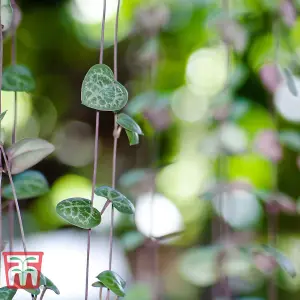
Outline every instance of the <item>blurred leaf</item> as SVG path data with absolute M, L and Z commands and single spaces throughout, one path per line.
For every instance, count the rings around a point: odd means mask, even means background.
M 60 217 L 71 224 L 84 229 L 89 229 L 95 227 L 99 225 L 101 221 L 101 216 L 99 211 L 95 208 L 91 206 L 91 201 L 86 199 L 77 197 L 78 198 L 71 198 L 64 200 L 57 204 L 56 211 Z
M 146 92 L 139 94 L 129 101 L 125 109 L 126 112 L 131 115 L 135 115 L 139 113 L 141 113 L 147 108 L 153 105 L 153 101 L 155 100 L 157 96 L 155 92 L 153 91 L 149 91 L 147 92 Z
M 233 102 L 229 115 L 230 120 L 235 121 L 239 120 L 242 117 L 247 113 L 250 107 L 250 102 L 245 99 L 240 99 L 240 100 Z
M 125 300 L 149 300 L 153 299 L 151 291 L 151 288 L 145 284 L 140 284 L 138 283 L 133 285 L 127 290 Z
M 94 287 L 98 287 L 100 288 L 103 287 L 101 288 L 105 287 L 100 281 L 96 281 L 98 282 L 95 282 L 91 285 Z
M 280 267 L 288 273 L 291 277 L 295 277 L 296 275 L 296 271 L 294 266 L 290 260 L 283 254 L 276 249 L 271 246 L 267 245 L 262 245 L 263 250 L 273 256 Z
M 9 29 L 12 23 L 13 19 L 13 10 L 11 4 L 11 2 L 7 0 L 5 1 L 1 0 L 1 22 L 3 26 L 2 30 L 5 31 Z
M 41 139 L 28 138 L 20 140 L 7 149 L 6 153 L 11 167 L 11 173 L 16 174 L 22 172 L 38 163 L 39 162 L 54 151 L 54 146 L 48 142 Z
M 119 184 L 123 187 L 129 188 L 130 187 L 138 183 L 142 180 L 146 178 L 148 169 L 132 169 L 121 175 L 120 179 L 119 180 Z
M 130 131 L 126 130 L 125 129 L 129 142 L 130 146 L 136 145 L 139 144 L 139 135 L 135 132 Z
M 19 200 L 22 199 L 32 198 L 40 196 L 48 192 L 49 190 L 49 186 L 46 178 L 41 172 L 37 171 L 30 170 L 14 176 L 13 180 L 16 191 L 17 197 Z M 13 195 L 11 185 L 8 185 L 3 188 L 3 196 L 8 199 L 13 199 Z
M 40 274 L 41 276 L 40 281 L 40 285 L 42 285 L 56 293 L 58 296 L 60 293 L 60 291 L 59 290 L 53 282 L 48 278 L 42 274 Z
M 108 111 L 118 111 L 122 109 L 126 104 L 128 100 L 128 93 L 125 87 L 118 82 L 114 80 L 114 75 L 111 69 L 107 65 L 101 64 L 96 64 L 90 68 L 85 77 L 82 84 L 81 96 L 81 100 L 82 104 L 86 106 L 97 110 Z
M 284 130 L 279 132 L 279 139 L 281 143 L 292 150 L 297 151 L 295 152 L 300 152 L 300 135 L 298 132 L 291 130 Z
M 3 74 L 2 90 L 7 91 L 28 92 L 30 92 L 35 89 L 35 82 L 30 70 L 25 66 L 21 65 L 10 65 L 4 69 Z
M 6 287 L 2 287 L 1 289 L 0 287 L 0 299 L 3 300 L 12 300 L 15 295 L 17 291 L 17 289 L 10 289 Z
M 293 75 L 289 69 L 285 68 L 283 69 L 285 76 L 286 80 L 288 88 L 289 88 L 289 90 L 295 97 L 298 96 L 298 92 L 296 86 L 296 84 L 295 84 Z
M 134 250 L 143 245 L 146 239 L 144 235 L 137 231 L 129 231 L 131 232 L 126 232 L 121 238 L 121 242 L 124 247 L 127 251 L 131 251 Z
M 101 283 L 118 296 L 120 297 L 124 297 L 125 295 L 125 290 L 126 282 L 116 273 L 112 271 L 103 271 L 96 277 Z
M 0 114 L 0 121 L 2 121 L 7 112 L 7 110 L 3 112 Z
M 110 187 L 106 186 L 102 186 L 95 189 L 95 194 L 99 196 L 105 197 L 107 199 L 112 202 L 113 205 L 119 212 L 127 214 L 133 214 L 135 210 L 133 205 L 129 199 L 128 199 L 122 194 L 118 191 Z
M 117 123 L 122 127 L 128 131 L 139 134 L 139 135 L 143 135 L 143 133 L 139 125 L 129 116 L 123 113 L 121 113 L 117 115 Z

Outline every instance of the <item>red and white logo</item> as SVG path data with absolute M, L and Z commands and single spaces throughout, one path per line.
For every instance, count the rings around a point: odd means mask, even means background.
M 43 252 L 3 252 L 5 271 L 7 287 L 9 288 L 22 289 L 37 289 L 40 285 L 40 280 L 41 268 L 42 264 Z

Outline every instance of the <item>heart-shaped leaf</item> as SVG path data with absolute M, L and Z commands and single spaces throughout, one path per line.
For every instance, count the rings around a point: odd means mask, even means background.
M 91 201 L 87 199 L 76 197 L 78 198 L 71 198 L 64 200 L 57 204 L 56 211 L 63 219 L 71 224 L 84 229 L 89 229 L 95 227 L 99 225 L 101 221 L 101 216 L 99 211 L 95 208 L 91 206 Z
M 112 202 L 113 206 L 120 212 L 127 214 L 133 214 L 135 210 L 133 205 L 129 199 L 128 199 L 122 194 L 118 191 L 110 187 L 106 186 L 102 186 L 95 189 L 95 193 L 96 195 L 104 197 Z
M 267 245 L 262 245 L 263 250 L 274 257 L 278 265 L 284 270 L 292 277 L 294 277 L 296 276 L 296 272 L 295 268 L 290 260 L 282 253 L 276 249 L 271 246 Z
M 43 174 L 39 171 L 29 170 L 14 176 L 13 180 L 16 191 L 17 197 L 19 200 L 22 199 L 34 198 L 43 195 L 49 191 L 49 186 L 47 180 Z M 8 199 L 13 199 L 13 195 L 11 185 L 8 185 L 3 188 L 3 196 Z
M 125 295 L 125 290 L 126 282 L 116 273 L 112 271 L 108 271 L 108 270 L 100 273 L 96 278 L 106 287 L 118 296 L 120 297 L 124 297 Z
M 4 287 L 0 288 L 0 299 L 3 300 L 12 300 L 15 295 L 17 291 L 17 289 L 10 289 L 7 287 Z
M 98 287 L 101 288 L 106 287 L 99 281 L 95 282 L 91 285 L 94 287 Z
M 40 274 L 41 278 L 40 276 L 40 285 L 44 286 L 48 289 L 52 290 L 53 291 L 58 295 L 60 294 L 60 292 L 58 288 L 56 286 L 52 281 L 42 274 Z
M 289 90 L 295 97 L 298 96 L 298 92 L 296 86 L 293 75 L 289 69 L 285 68 L 283 70 L 286 80 L 287 84 Z
M 50 143 L 44 140 L 40 139 L 30 138 L 20 140 L 7 149 L 6 153 L 10 162 L 11 172 L 13 174 L 20 173 L 33 166 L 39 162 L 54 151 L 54 146 Z
M 139 144 L 139 135 L 135 132 L 130 131 L 126 130 L 125 129 L 129 142 L 130 146 L 136 145 Z
M 2 121 L 7 112 L 7 110 L 3 112 L 0 114 L 0 121 Z
M 30 70 L 25 66 L 21 65 L 10 65 L 4 69 L 3 74 L 2 90 L 7 91 L 25 92 L 29 92 L 35 89 L 35 82 Z
M 117 122 L 120 126 L 129 131 L 135 132 L 136 133 L 140 135 L 143 135 L 143 133 L 140 127 L 131 117 L 126 114 L 122 113 L 121 113 L 117 115 Z
M 290 149 L 295 151 L 298 152 L 300 151 L 300 135 L 298 132 L 291 130 L 284 130 L 279 132 L 279 139 L 281 143 Z
M 13 19 L 13 10 L 10 1 L 4 1 L 2 0 L 1 3 L 1 21 L 2 27 L 3 25 L 2 31 L 5 31 L 9 29 L 12 23 Z
M 126 104 L 128 100 L 128 93 L 125 87 L 118 82 L 114 80 L 114 76 L 112 71 L 107 65 L 101 64 L 96 64 L 88 71 L 84 79 L 82 84 L 81 95 L 81 100 L 82 104 L 86 106 L 97 110 L 108 111 L 118 111 L 122 109 Z

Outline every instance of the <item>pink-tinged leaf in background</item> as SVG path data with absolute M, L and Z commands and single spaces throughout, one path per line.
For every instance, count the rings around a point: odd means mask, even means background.
M 254 150 L 273 161 L 274 162 L 278 162 L 282 157 L 282 148 L 280 144 L 277 136 L 275 132 L 271 130 L 266 130 L 258 133 L 255 139 L 254 144 Z
M 280 11 L 283 21 L 287 26 L 291 27 L 295 24 L 297 16 L 297 13 L 292 1 L 288 0 L 283 0 L 280 5 Z
M 277 88 L 282 80 L 281 76 L 278 69 L 275 64 L 269 63 L 270 64 L 265 64 L 260 70 L 259 72 L 260 78 L 264 86 L 269 92 L 274 93 Z

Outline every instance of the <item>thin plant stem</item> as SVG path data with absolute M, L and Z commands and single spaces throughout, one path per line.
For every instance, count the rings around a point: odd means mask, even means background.
M 3 34 L 2 30 L 1 11 L 1 6 L 0 9 L 0 87 L 2 87 L 2 79 L 3 61 Z M 3 243 L 3 239 L 2 232 L 3 232 L 2 227 L 2 172 L 1 170 L 0 173 L 0 248 L 2 252 Z M 0 92 L 0 114 L 2 111 L 2 104 L 1 89 Z M 0 261 L 0 281 L 1 279 L 1 272 L 2 268 L 1 263 L 1 258 Z M 1 127 L 1 120 L 0 123 L 0 137 L 2 141 L 1 132 L 2 128 Z M 2 164 L 1 154 L 0 156 L 0 165 L 2 171 Z
M 47 287 L 44 287 L 40 296 L 40 300 L 43 300 L 45 294 L 47 290 Z
M 11 252 L 13 251 L 14 235 L 14 200 L 9 200 L 8 205 L 8 214 L 9 232 L 9 251 Z
M 20 228 L 22 244 L 23 244 L 23 248 L 25 253 L 27 252 L 24 230 L 23 225 L 22 218 L 18 202 L 15 188 L 8 162 L 4 149 L 2 145 L 0 145 L 0 148 L 3 154 L 3 156 L 7 170 L 8 175 L 11 186 L 15 204 Z
M 102 300 L 103 289 L 104 288 L 100 287 L 99 296 L 99 300 Z
M 268 235 L 268 241 L 271 245 L 276 246 L 276 239 L 278 223 L 278 214 L 268 213 L 267 217 Z M 276 17 L 273 23 L 274 47 L 274 61 L 276 68 L 278 67 L 279 53 L 280 47 L 280 32 L 279 23 Z M 274 276 L 272 276 L 269 282 L 268 289 L 268 300 L 278 300 L 278 295 Z M 275 161 L 273 164 L 273 187 L 275 193 L 278 189 L 278 165 Z M 275 108 L 271 100 L 270 103 L 270 109 L 273 116 L 273 120 L 276 130 L 278 130 L 278 120 Z M 281 72 L 277 69 L 278 73 Z
M 117 149 L 118 139 L 120 135 L 121 130 L 118 130 L 117 117 L 116 113 L 115 115 L 114 113 L 114 125 L 113 136 L 114 140 L 113 144 L 113 148 L 112 171 L 112 188 L 115 188 L 116 176 L 116 169 L 117 153 Z M 118 26 L 119 22 L 120 4 L 120 0 L 118 0 L 116 15 L 115 27 L 114 42 L 114 78 L 117 82 L 118 74 L 118 68 L 117 64 L 118 60 L 117 58 L 118 52 Z M 109 270 L 113 269 L 112 268 L 112 264 L 113 244 L 113 239 L 114 217 L 114 209 L 112 204 L 111 207 L 111 219 L 110 226 L 109 249 Z M 107 295 L 107 299 L 109 299 L 110 294 L 110 290 L 108 290 Z
M 100 115 L 99 111 L 96 111 L 96 117 L 95 134 L 94 157 L 93 173 L 92 184 L 91 200 L 91 204 L 93 207 L 94 199 L 94 192 L 96 183 L 97 175 L 98 160 L 99 146 L 99 131 Z M 104 41 L 105 30 L 106 8 L 106 0 L 103 1 L 102 22 L 101 31 L 100 44 L 99 63 L 101 64 L 103 63 Z M 88 300 L 88 296 L 89 274 L 90 253 L 91 237 L 91 229 L 88 230 L 87 245 L 87 250 L 86 269 L 86 273 L 85 296 L 85 300 Z

